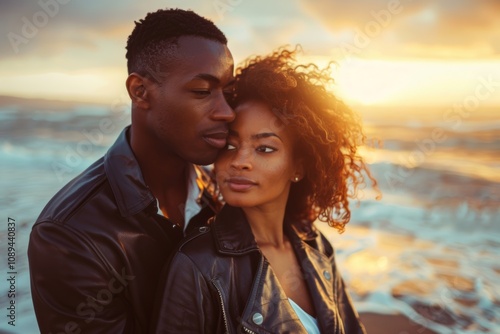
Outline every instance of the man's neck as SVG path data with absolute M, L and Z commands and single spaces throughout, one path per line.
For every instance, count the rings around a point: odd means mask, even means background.
M 131 130 L 130 137 L 130 142 L 131 148 L 140 166 L 143 177 L 146 184 L 150 189 L 154 196 L 159 200 L 160 207 L 164 214 L 177 224 L 182 225 L 184 212 L 181 210 L 184 206 L 187 195 L 187 177 L 189 174 L 190 163 L 173 154 L 169 154 L 163 151 L 152 149 L 158 145 L 148 142 L 147 138 L 135 136 Z
M 150 165 L 146 164 L 146 169 L 143 174 L 146 183 L 149 187 L 154 196 L 158 199 L 159 206 L 164 216 L 168 218 L 174 223 L 180 226 L 184 227 L 184 210 L 188 192 L 187 185 L 187 178 L 189 174 L 189 164 L 185 163 L 181 166 L 177 165 L 178 168 L 164 167 L 169 163 L 160 161 L 156 164 Z M 162 165 L 162 169 L 157 167 Z

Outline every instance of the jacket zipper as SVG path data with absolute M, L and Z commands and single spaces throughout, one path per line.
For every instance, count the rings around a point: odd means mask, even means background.
M 255 282 L 259 282 L 261 278 L 264 266 L 264 256 L 262 255 L 259 262 L 259 267 L 255 278 Z M 244 326 L 243 325 L 243 329 L 246 333 L 253 334 L 257 334 L 257 333 Z M 255 294 L 250 297 L 250 300 L 252 300 L 255 298 Z
M 226 333 L 230 333 L 228 324 L 227 317 L 224 306 L 223 296 L 222 292 L 217 283 L 219 281 L 212 280 L 212 283 L 215 287 L 218 293 L 220 299 L 220 303 L 222 310 L 224 322 L 225 329 Z M 243 330 L 247 333 L 252 334 L 257 334 L 257 333 L 243 326 Z
M 212 282 L 218 293 L 223 316 L 224 324 L 225 328 L 225 332 L 229 334 L 230 332 L 228 324 L 226 312 L 225 313 L 224 301 L 222 291 L 220 287 L 219 289 L 218 281 L 217 281 L 213 279 Z
M 258 334 L 256 332 L 252 331 L 249 329 L 245 327 L 243 327 L 243 330 L 247 333 L 254 334 Z

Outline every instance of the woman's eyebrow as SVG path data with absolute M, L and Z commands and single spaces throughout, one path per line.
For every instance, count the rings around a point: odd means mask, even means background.
M 260 133 L 252 135 L 251 138 L 254 139 L 259 139 L 271 137 L 276 137 L 282 141 L 281 137 L 279 137 L 276 133 L 270 132 L 263 132 L 265 133 Z
M 250 137 L 253 139 L 259 139 L 272 137 L 276 137 L 282 141 L 283 141 L 280 136 L 273 132 L 265 132 L 261 133 L 255 134 Z M 229 130 L 229 135 L 235 137 L 239 137 L 239 133 L 237 131 L 233 130 Z

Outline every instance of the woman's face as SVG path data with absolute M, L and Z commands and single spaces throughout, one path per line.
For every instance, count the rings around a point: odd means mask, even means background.
M 216 179 L 225 201 L 232 206 L 241 207 L 261 207 L 278 208 L 285 207 L 291 183 L 295 177 L 301 178 L 299 166 L 293 158 L 293 141 L 290 134 L 266 104 L 253 101 L 240 104 L 235 110 L 237 119 L 230 125 L 227 147 L 221 151 L 215 163 Z

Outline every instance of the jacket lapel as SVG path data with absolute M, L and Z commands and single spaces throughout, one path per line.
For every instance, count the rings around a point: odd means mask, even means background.
M 307 334 L 307 332 L 300 322 L 271 267 L 266 259 L 262 257 L 259 269 L 254 281 L 253 287 L 242 317 L 242 325 L 246 328 L 257 333 L 290 333 Z
M 232 207 L 226 204 L 211 223 L 218 253 L 235 256 L 243 255 L 253 251 L 258 251 L 258 247 L 255 241 L 251 228 L 247 222 L 243 212 L 240 208 Z
M 301 233 L 285 221 L 285 231 L 293 245 L 298 260 L 301 265 L 316 310 L 318 323 L 321 333 L 327 333 L 344 334 L 343 325 L 337 307 L 337 298 L 335 294 L 337 281 L 333 258 L 333 250 L 322 249 L 318 250 L 314 247 L 322 243 L 317 240 L 322 237 L 313 230 Z M 277 278 L 266 259 L 260 254 L 260 262 L 252 286 L 250 295 L 241 318 L 241 325 L 256 333 L 307 333 L 289 302 Z M 214 235 L 218 252 L 224 254 L 235 256 L 247 254 L 251 252 L 260 252 L 254 238 L 250 227 L 247 222 L 241 209 L 232 207 L 226 204 L 217 216 L 216 221 L 212 222 L 212 231 Z
M 301 239 L 302 235 L 299 236 L 293 227 L 289 226 L 287 229 L 287 233 L 293 245 L 297 257 L 300 264 L 315 307 L 319 327 L 321 332 L 328 333 L 344 334 L 342 320 L 339 315 L 337 299 L 339 297 L 335 295 L 337 281 L 337 277 L 333 263 L 333 254 L 329 257 L 318 250 L 312 247 L 305 241 Z M 308 241 L 312 241 L 309 236 Z M 316 238 L 320 237 L 316 234 Z

